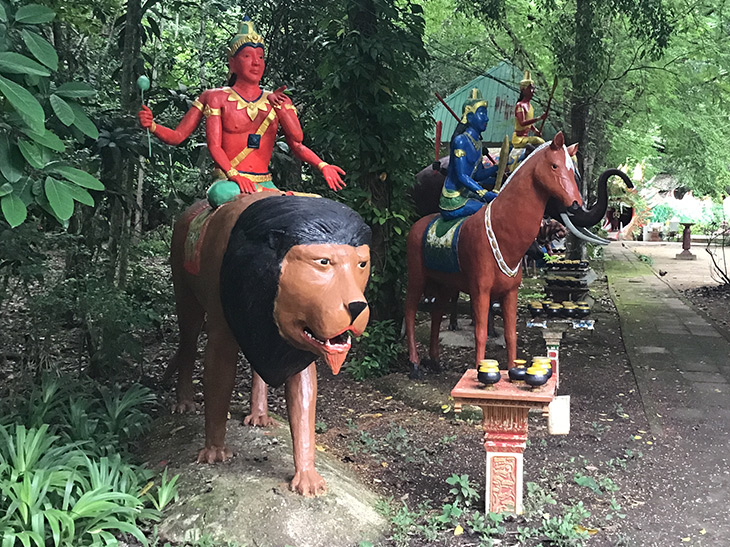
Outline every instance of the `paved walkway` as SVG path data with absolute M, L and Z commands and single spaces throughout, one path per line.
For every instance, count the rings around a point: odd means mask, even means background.
M 646 521 L 638 532 L 630 534 L 636 545 L 644 546 L 677 544 L 730 546 L 730 521 L 727 517 L 730 498 L 730 341 L 682 298 L 677 290 L 716 283 L 711 279 L 709 261 L 703 248 L 692 248 L 699 260 L 690 262 L 674 260 L 674 255 L 681 251 L 681 244 L 642 244 L 631 242 L 615 242 L 606 247 L 606 269 L 611 293 L 620 317 L 622 334 L 651 430 L 666 457 L 647 473 L 645 480 L 658 482 L 653 499 L 646 500 Z M 651 266 L 640 255 L 651 257 Z

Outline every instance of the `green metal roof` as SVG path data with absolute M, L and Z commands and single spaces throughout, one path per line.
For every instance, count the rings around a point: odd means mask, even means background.
M 474 79 L 444 99 L 449 106 L 456 114 L 461 115 L 463 105 L 473 88 L 478 88 L 488 103 L 489 122 L 486 130 L 483 134 L 483 141 L 489 145 L 500 146 L 505 135 L 511 136 L 514 130 L 514 110 L 519 94 L 519 83 L 523 77 L 523 73 L 518 67 L 507 61 L 501 61 L 498 65 L 488 70 L 485 74 Z M 443 123 L 441 141 L 449 142 L 458 122 L 439 101 L 431 113 L 435 120 Z M 429 133 L 430 140 L 435 140 L 435 126 Z M 546 124 L 545 133 L 552 133 Z

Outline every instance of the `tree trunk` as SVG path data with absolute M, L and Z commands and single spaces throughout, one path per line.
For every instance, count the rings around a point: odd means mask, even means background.
M 570 104 L 570 113 L 571 137 L 570 142 L 579 144 L 577 159 L 578 163 L 578 168 L 582 176 L 580 192 L 585 200 L 588 196 L 588 187 L 592 169 L 592 162 L 587 160 L 590 156 L 588 148 L 589 140 L 588 126 L 590 114 L 590 103 L 592 79 L 596 68 L 596 61 L 595 54 L 601 46 L 594 32 L 594 13 L 596 0 L 576 0 L 575 25 L 575 40 L 573 56 L 573 68 Z M 584 242 L 571 235 L 566 240 L 566 254 L 572 259 L 583 259 L 586 254 Z
M 143 167 L 144 163 L 144 156 L 139 156 L 139 165 L 137 171 L 137 182 L 135 196 L 135 205 L 133 217 L 132 232 L 132 240 L 134 244 L 140 241 L 142 233 L 143 219 L 143 198 L 144 176 L 145 172 Z
M 577 0 L 575 16 L 575 40 L 573 60 L 574 61 L 572 81 L 571 112 L 570 110 L 572 138 L 571 142 L 579 143 L 578 164 L 580 171 L 584 173 L 584 160 L 588 142 L 588 122 L 590 111 L 590 90 L 595 66 L 593 53 L 596 47 L 600 47 L 600 43 L 596 43 L 596 37 L 593 30 L 595 0 Z
M 376 320 L 397 319 L 402 315 L 400 299 L 397 290 L 398 285 L 387 278 L 386 271 L 390 237 L 393 231 L 392 221 L 388 220 L 383 225 L 375 221 L 372 226 L 371 263 L 372 276 L 381 282 L 376 286 L 377 291 L 375 301 L 371 302 L 372 318 Z M 373 36 L 376 32 L 378 23 L 376 6 L 374 0 L 363 0 L 356 2 L 350 2 L 348 16 L 352 28 L 365 37 Z M 360 186 L 368 191 L 372 206 L 381 211 L 387 211 L 391 209 L 392 195 L 392 184 L 389 180 L 381 181 L 377 172 L 369 172 L 362 175 L 358 181 Z M 377 158 L 363 158 L 363 165 L 377 165 Z M 374 128 L 380 126 L 374 118 L 368 126 Z
M 138 107 L 135 66 L 140 55 L 140 29 L 142 13 L 141 6 L 141 0 L 128 0 L 125 21 L 124 38 L 122 54 L 122 67 L 120 79 L 121 112 L 133 117 Z M 132 158 L 128 156 L 123 159 L 123 165 L 120 175 L 121 187 L 121 199 L 125 200 L 128 206 L 124 208 L 121 201 L 117 201 L 119 220 L 118 231 L 116 235 L 119 239 L 118 249 L 116 279 L 119 287 L 123 288 L 126 284 L 131 236 L 130 221 L 131 217 L 128 213 L 133 207 L 133 189 L 137 171 Z

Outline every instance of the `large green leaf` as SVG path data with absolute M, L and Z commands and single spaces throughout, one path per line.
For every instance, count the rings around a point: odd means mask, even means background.
M 1 185 L 0 186 L 0 197 L 6 196 L 7 195 L 13 192 L 13 186 L 8 182 L 6 182 Z
M 54 213 L 61 220 L 67 220 L 73 215 L 74 205 L 73 199 L 67 185 L 56 180 L 51 177 L 47 177 L 45 181 L 45 194 Z
M 39 61 L 54 71 L 58 69 L 58 55 L 55 48 L 49 42 L 39 35 L 24 28 L 21 32 L 22 38 L 28 49 Z
M 5 9 L 1 3 L 0 5 L 0 22 L 7 22 L 7 15 Z
M 30 129 L 37 132 L 41 132 L 45 129 L 44 125 L 45 115 L 41 105 L 30 92 L 18 84 L 1 76 L 0 77 L 0 91 L 6 98 Z
M 33 187 L 36 182 L 41 186 L 38 195 L 42 194 L 42 186 L 40 182 L 29 177 L 25 177 L 13 184 L 14 190 L 14 194 L 20 198 L 26 205 L 26 206 L 35 201 L 34 196 Z
M 72 124 L 75 118 L 74 112 L 67 102 L 60 97 L 54 94 L 50 95 L 50 103 L 55 114 L 64 125 L 69 126 Z
M 38 169 L 42 169 L 45 165 L 43 154 L 40 148 L 36 144 L 23 139 L 18 139 L 18 146 L 23 156 L 32 167 Z
M 95 203 L 93 198 L 89 192 L 85 189 L 75 184 L 73 184 L 63 181 L 56 181 L 60 184 L 64 185 L 66 189 L 73 199 L 85 205 L 94 206 Z
M 55 93 L 60 96 L 68 98 L 80 98 L 91 97 L 96 94 L 96 90 L 88 84 L 81 82 L 68 82 L 61 85 L 56 89 Z
M 84 171 L 68 166 L 54 166 L 50 169 L 55 173 L 59 174 L 68 180 L 78 185 L 79 186 L 93 190 L 104 190 L 105 188 L 103 184 L 96 178 Z
M 24 131 L 25 134 L 37 143 L 50 149 L 59 152 L 64 152 L 66 148 L 63 142 L 59 137 L 49 130 L 47 130 L 42 134 L 29 131 Z
M 95 140 L 98 139 L 99 133 L 95 125 L 87 115 L 79 104 L 74 102 L 69 103 L 69 105 L 73 110 L 75 118 L 73 123 L 78 129 L 89 137 Z
M 32 75 L 41 76 L 49 76 L 50 74 L 47 68 L 33 60 L 23 55 L 13 52 L 0 52 L 0 72 L 7 73 Z
M 15 15 L 15 20 L 17 23 L 32 24 L 46 23 L 51 21 L 55 18 L 56 14 L 53 10 L 45 6 L 37 4 L 28 4 L 19 8 Z
M 26 206 L 20 198 L 14 194 L 10 194 L 0 198 L 0 207 L 6 220 L 13 228 L 18 226 L 24 222 L 27 217 L 27 210 Z
M 15 146 L 10 143 L 8 133 L 0 134 L 0 172 L 5 179 L 12 183 L 17 182 L 22 176 L 24 165 L 23 159 Z

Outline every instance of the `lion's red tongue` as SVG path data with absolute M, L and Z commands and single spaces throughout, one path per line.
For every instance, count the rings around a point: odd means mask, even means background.
M 333 353 L 327 353 L 324 355 L 324 359 L 327 364 L 331 369 L 333 374 L 336 375 L 338 374 L 346 357 L 348 352 L 344 351 L 345 352 Z

